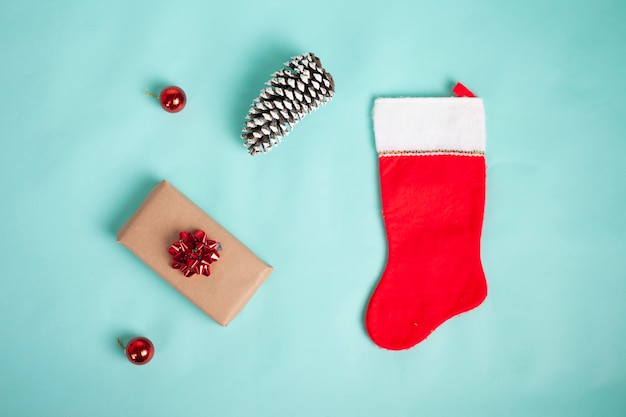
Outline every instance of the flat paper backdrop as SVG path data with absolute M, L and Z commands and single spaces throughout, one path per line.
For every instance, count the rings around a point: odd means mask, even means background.
M 495 2 L 346 1 L 166 2 L 113 0 L 108 2 L 44 1 L 4 2 L 0 16 L 2 98 L 0 102 L 0 254 L 0 335 L 0 416 L 341 416 L 562 416 L 621 415 L 626 414 L 626 167 L 625 117 L 626 5 L 619 1 Z M 380 350 L 368 339 L 362 323 L 367 301 L 383 269 L 386 254 L 371 117 L 373 99 L 379 96 L 447 96 L 458 79 L 485 100 L 487 123 L 487 201 L 482 253 L 490 294 L 481 308 L 446 323 L 424 342 L 406 353 Z M 219 327 L 115 241 L 115 233 L 159 179 L 167 178 L 276 270 L 228 328 Z M 310 51 L 316 53 L 336 80 L 337 94 L 328 105 L 308 117 L 269 155 L 251 158 L 239 138 L 244 116 L 266 80 L 291 56 Z M 141 368 L 128 363 L 114 341 L 147 335 L 156 344 L 153 362 Z M 180 114 L 167 114 L 143 90 L 157 92 L 170 83 L 185 88 L 189 104 Z

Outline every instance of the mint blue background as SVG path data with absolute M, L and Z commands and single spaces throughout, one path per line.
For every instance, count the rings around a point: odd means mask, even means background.
M 626 4 L 620 1 L 441 1 L 230 1 L 223 2 L 81 1 L 4 1 L 0 10 L 0 196 L 0 415 L 5 416 L 559 416 L 626 415 L 626 104 Z M 455 80 L 461 80 L 485 100 L 488 137 L 488 190 L 482 254 L 491 294 L 479 309 L 447 322 L 423 343 L 403 353 L 380 350 L 367 338 L 362 322 L 367 302 L 385 264 L 386 246 L 380 211 L 377 164 L 370 114 L 375 96 L 446 96 Z M 276 268 L 272 276 L 230 326 L 221 328 L 176 292 L 115 241 L 115 233 L 157 181 L 165 177 Z M 335 100 L 303 121 L 278 149 L 261 157 L 249 157 L 238 136 L 249 105 L 271 73 L 292 55 L 313 50 L 337 81 Z M 154 360 L 143 368 L 128 363 L 115 343 L 115 337 L 148 336 L 157 345 Z M 166 84 L 180 84 L 188 94 L 188 107 L 180 114 L 166 114 L 143 90 L 157 91 Z

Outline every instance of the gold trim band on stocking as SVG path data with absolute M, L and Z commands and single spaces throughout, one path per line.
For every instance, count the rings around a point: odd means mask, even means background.
M 459 150 L 454 150 L 439 149 L 435 150 L 401 150 L 379 151 L 378 154 L 380 157 L 393 156 L 417 156 L 440 155 L 446 155 L 469 156 L 484 156 L 484 151 L 474 150 L 467 151 Z

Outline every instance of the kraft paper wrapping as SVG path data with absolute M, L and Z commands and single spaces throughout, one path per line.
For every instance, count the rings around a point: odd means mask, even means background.
M 117 240 L 129 249 L 166 281 L 222 326 L 226 326 L 243 308 L 256 291 L 274 269 L 261 260 L 230 233 L 168 182 L 164 180 L 154 188 L 134 214 L 118 231 Z M 179 239 L 180 231 L 194 232 L 199 229 L 204 230 L 208 238 L 221 243 L 220 259 L 210 265 L 211 272 L 210 276 L 196 275 L 185 277 L 180 270 L 171 268 L 172 258 L 168 251 L 171 244 Z

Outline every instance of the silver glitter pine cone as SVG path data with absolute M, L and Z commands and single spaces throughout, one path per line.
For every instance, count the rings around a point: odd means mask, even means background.
M 269 151 L 291 132 L 295 125 L 299 122 L 308 114 L 327 102 L 333 97 L 335 89 L 333 78 L 323 67 L 318 57 L 311 52 L 294 57 L 284 64 L 284 68 L 272 74 L 272 79 L 267 82 L 268 87 L 262 90 L 259 97 L 254 100 L 247 116 L 242 133 L 242 138 L 251 155 L 261 154 Z

